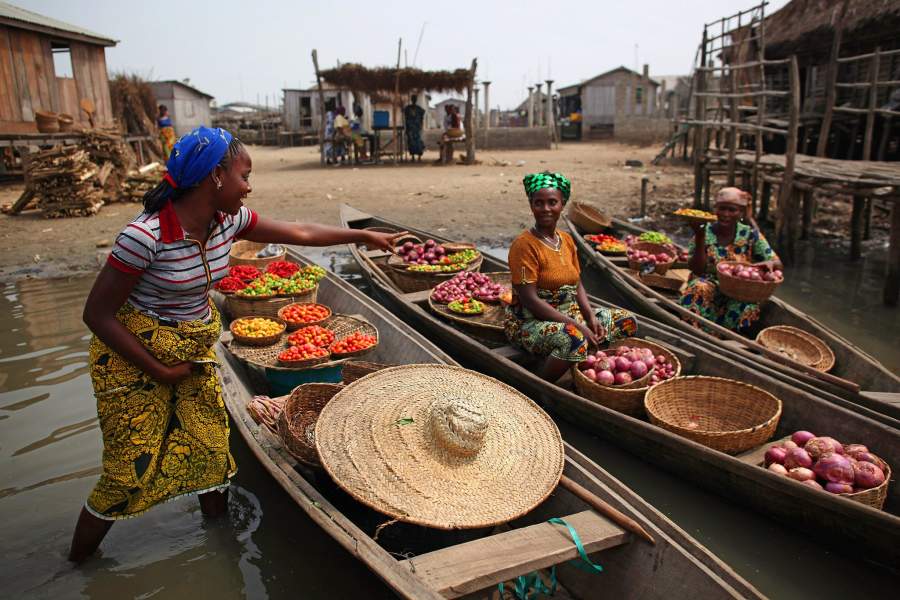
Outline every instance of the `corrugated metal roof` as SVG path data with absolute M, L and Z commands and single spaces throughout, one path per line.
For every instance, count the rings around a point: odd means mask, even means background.
M 115 46 L 118 41 L 72 24 L 32 12 L 5 2 L 0 2 L 0 18 L 20 22 L 25 29 L 46 28 L 54 30 L 62 37 L 70 37 L 74 35 L 104 46 Z
M 189 84 L 176 80 L 160 80 L 158 81 L 150 82 L 151 86 L 155 84 L 169 84 L 178 85 L 183 87 L 197 94 L 198 95 L 206 97 L 210 99 L 214 99 L 214 96 L 200 90 Z

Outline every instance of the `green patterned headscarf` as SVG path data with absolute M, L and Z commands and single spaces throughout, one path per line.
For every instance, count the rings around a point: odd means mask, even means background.
M 558 172 L 553 172 L 545 171 L 540 173 L 534 173 L 526 175 L 523 180 L 524 189 L 529 199 L 538 191 L 546 188 L 559 189 L 563 195 L 564 203 L 569 200 L 571 189 L 571 183 L 564 175 Z

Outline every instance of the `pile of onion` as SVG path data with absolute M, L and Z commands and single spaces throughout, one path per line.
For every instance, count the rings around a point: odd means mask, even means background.
M 653 351 L 648 348 L 634 347 L 624 345 L 608 351 L 599 351 L 589 355 L 578 366 L 585 376 L 598 384 L 606 386 L 617 386 L 626 385 L 651 373 L 651 386 L 674 375 L 674 367 L 662 355 L 654 356 Z
M 446 253 L 445 248 L 430 238 L 422 244 L 418 244 L 408 241 L 395 249 L 396 253 L 408 264 L 433 265 L 439 264 L 441 259 Z
M 769 446 L 765 454 L 765 464 L 768 470 L 786 476 L 811 487 L 836 494 L 850 494 L 877 487 L 885 481 L 885 474 L 887 467 L 883 460 L 869 451 L 867 447 L 861 444 L 844 445 L 833 438 L 825 436 L 820 437 L 808 431 L 796 431 L 789 440 Z
M 506 289 L 503 285 L 493 282 L 488 275 L 474 272 L 461 272 L 450 279 L 436 286 L 432 294 L 432 299 L 437 302 L 446 304 L 455 301 L 465 302 L 474 298 L 484 302 L 498 302 L 501 296 Z
M 756 281 L 777 282 L 783 281 L 783 272 L 779 270 L 768 271 L 749 264 L 730 264 L 722 262 L 717 265 L 717 270 L 719 273 L 741 279 Z

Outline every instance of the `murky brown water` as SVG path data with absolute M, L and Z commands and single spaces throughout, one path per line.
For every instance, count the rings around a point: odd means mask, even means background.
M 76 570 L 64 560 L 75 518 L 98 473 L 101 446 L 86 362 L 89 336 L 80 318 L 91 277 L 63 280 L 29 280 L 5 286 L 0 301 L 0 536 L 4 569 L 0 573 L 0 597 L 172 598 L 390 598 L 389 591 L 308 519 L 257 464 L 239 436 L 232 435 L 232 449 L 241 468 L 232 488 L 229 520 L 205 521 L 193 497 L 168 503 L 139 518 L 117 523 L 102 546 L 103 555 Z M 639 460 L 563 424 L 565 436 L 649 500 L 766 593 L 774 597 L 886 597 L 897 581 L 886 573 L 823 551 L 769 520 L 734 507 L 725 499 L 701 492 Z M 342 254 L 317 255 L 320 263 L 356 279 Z M 873 333 L 897 331 L 897 312 L 887 313 L 890 327 L 871 327 Z M 896 351 L 896 335 L 878 342 Z

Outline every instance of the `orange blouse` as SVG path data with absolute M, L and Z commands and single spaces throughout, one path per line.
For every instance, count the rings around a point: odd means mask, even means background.
M 555 250 L 547 243 L 539 238 L 529 230 L 526 230 L 513 241 L 509 251 L 509 263 L 511 271 L 511 278 L 514 285 L 535 283 L 538 289 L 554 291 L 565 285 L 577 285 L 580 277 L 580 267 L 575 244 L 570 234 L 557 230 L 560 241 L 560 250 Z

